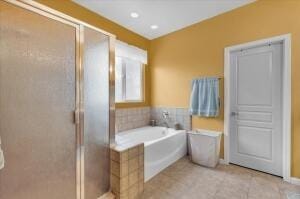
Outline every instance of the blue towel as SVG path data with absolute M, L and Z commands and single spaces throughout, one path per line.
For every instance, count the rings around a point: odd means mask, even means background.
M 194 79 L 192 82 L 192 88 L 190 102 L 190 114 L 193 115 L 208 117 L 217 117 L 219 114 L 219 80 L 216 76 L 211 78 L 206 78 Z

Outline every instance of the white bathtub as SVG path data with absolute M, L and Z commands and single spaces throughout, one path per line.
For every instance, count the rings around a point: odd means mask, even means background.
M 185 130 L 175 130 L 170 128 L 160 127 L 152 127 L 149 126 L 127 131 L 121 132 L 116 135 L 116 141 L 117 145 L 121 145 L 129 143 L 140 143 L 144 142 L 145 148 L 144 150 L 145 182 L 170 165 L 182 157 L 186 155 L 187 151 L 187 136 Z

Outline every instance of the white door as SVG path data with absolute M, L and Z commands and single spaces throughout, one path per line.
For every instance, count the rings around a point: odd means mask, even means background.
M 232 52 L 230 56 L 230 64 L 231 78 L 230 83 L 231 93 L 230 140 L 230 162 L 235 164 L 276 175 L 282 176 L 282 84 L 282 43 L 275 43 L 275 44 L 260 46 L 253 48 Z

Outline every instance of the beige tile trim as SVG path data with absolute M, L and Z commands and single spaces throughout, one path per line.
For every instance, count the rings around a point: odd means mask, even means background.
M 111 181 L 111 188 L 112 192 L 116 197 L 118 199 L 137 199 L 143 193 L 144 187 L 144 144 L 141 144 L 134 146 L 121 151 L 118 151 L 111 147 L 111 171 L 110 175 Z

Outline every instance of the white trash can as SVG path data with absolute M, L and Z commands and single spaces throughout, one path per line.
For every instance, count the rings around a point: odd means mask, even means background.
M 221 132 L 199 129 L 195 131 L 188 131 L 189 150 L 192 162 L 201 165 L 208 167 L 216 167 L 219 161 L 220 145 L 221 137 L 222 133 Z

